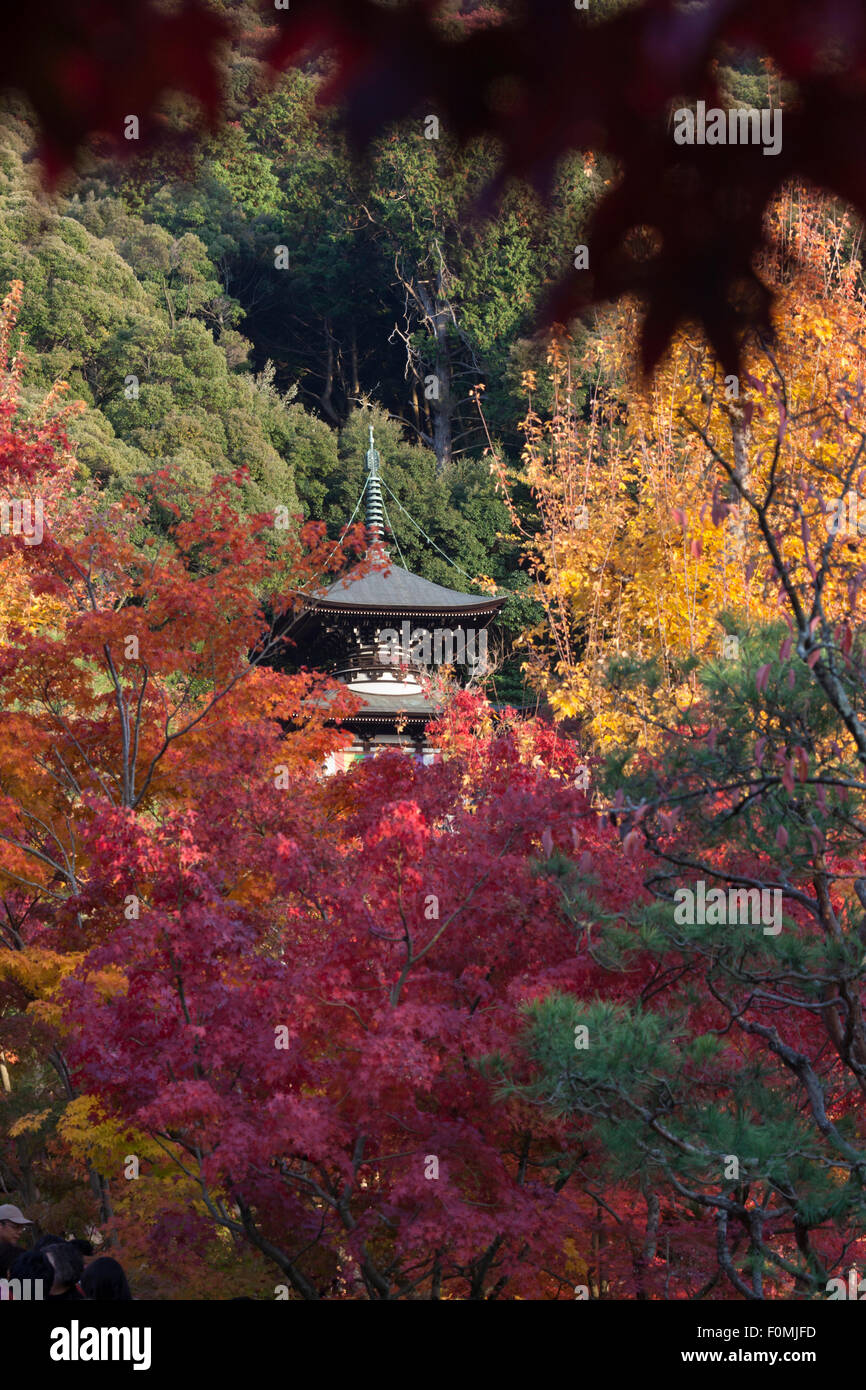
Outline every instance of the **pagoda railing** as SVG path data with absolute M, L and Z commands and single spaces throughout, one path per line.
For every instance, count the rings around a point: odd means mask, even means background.
M 426 674 L 427 668 L 424 664 L 410 659 L 407 653 L 403 653 L 403 659 L 396 664 L 392 660 L 381 658 L 382 644 L 363 647 L 355 653 L 330 666 L 328 673 L 337 678 L 343 678 L 360 675 L 375 679 L 395 678 L 399 679 L 404 670 L 411 674 Z

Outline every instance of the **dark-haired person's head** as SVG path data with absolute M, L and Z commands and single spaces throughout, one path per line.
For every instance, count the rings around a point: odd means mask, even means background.
M 54 1279 L 54 1270 L 43 1251 L 30 1250 L 22 1253 L 18 1253 L 11 1267 L 8 1277 L 12 1280 L 42 1281 L 41 1296 L 47 1297 L 52 1287 Z
M 68 1242 L 81 1253 L 82 1257 L 86 1259 L 94 1255 L 94 1248 L 92 1242 L 88 1240 L 80 1238 L 74 1238 Z
M 54 1270 L 54 1279 L 50 1292 L 50 1297 L 74 1299 L 82 1296 L 75 1287 L 84 1271 L 84 1262 L 81 1254 L 69 1241 L 46 1246 L 43 1252 Z
M 132 1301 L 132 1297 L 128 1282 L 121 1266 L 114 1258 L 107 1256 L 99 1256 L 88 1264 L 80 1280 L 81 1287 L 86 1298 L 92 1300 Z
M 50 1246 L 64 1243 L 64 1236 L 48 1233 L 39 1237 L 34 1243 L 32 1248 L 36 1251 L 44 1250 Z

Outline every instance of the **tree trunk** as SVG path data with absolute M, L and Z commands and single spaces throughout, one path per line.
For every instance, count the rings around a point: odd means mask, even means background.
M 431 404 L 433 420 L 433 446 L 437 462 L 437 471 L 440 475 L 452 462 L 452 420 L 451 365 L 444 309 L 439 308 L 436 317 L 436 338 L 437 342 L 436 373 L 439 383 L 438 399 L 434 398 Z
M 324 324 L 326 337 L 325 377 L 325 387 L 320 397 L 320 401 L 324 412 L 334 425 L 340 423 L 332 402 L 334 379 L 334 342 L 330 323 L 327 319 Z
M 357 399 L 360 395 L 360 390 L 358 356 L 357 337 L 356 327 L 353 322 L 352 327 L 350 349 L 350 358 L 352 390 L 353 396 Z
M 436 294 L 432 293 L 426 283 L 419 281 L 415 287 L 417 299 L 422 304 L 427 320 L 428 329 L 433 333 L 435 345 L 434 359 L 435 371 L 434 393 L 428 397 L 425 380 L 425 400 L 431 419 L 431 435 L 437 462 L 437 473 L 441 474 L 451 462 L 453 447 L 452 420 L 451 357 L 448 333 L 449 305 Z

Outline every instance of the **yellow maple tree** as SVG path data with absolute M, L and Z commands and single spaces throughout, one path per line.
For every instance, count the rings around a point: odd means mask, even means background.
M 740 375 L 726 374 L 697 330 L 684 326 L 651 382 L 640 381 L 635 352 L 638 306 L 627 303 L 610 312 L 578 356 L 571 338 L 559 329 L 549 347 L 545 387 L 553 404 L 543 417 L 534 407 L 537 378 L 528 372 L 523 477 L 533 492 L 541 525 L 535 532 L 511 511 L 546 619 L 525 638 L 527 669 L 560 718 L 577 718 L 598 745 L 653 737 L 638 698 L 626 707 L 608 677 L 612 658 L 654 661 L 656 683 L 678 700 L 694 682 L 692 659 L 723 661 L 737 654 L 737 630 L 778 615 L 755 512 L 739 494 L 733 474 L 760 500 L 769 494 L 780 556 L 793 571 L 811 565 L 857 475 L 864 416 L 863 390 L 866 307 L 858 285 L 859 264 L 846 248 L 848 224 L 817 198 L 793 189 L 772 213 L 773 244 L 762 270 L 775 291 L 772 338 L 752 337 L 745 345 Z M 848 577 L 843 547 L 856 551 L 849 500 L 838 554 L 826 583 L 826 602 L 841 612 Z M 497 459 L 493 464 L 507 495 L 515 479 Z M 585 380 L 595 381 L 585 402 Z

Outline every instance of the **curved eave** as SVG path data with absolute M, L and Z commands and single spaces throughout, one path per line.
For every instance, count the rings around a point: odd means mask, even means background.
M 305 615 L 319 612 L 336 614 L 410 618 L 418 618 L 426 616 L 447 616 L 451 617 L 474 616 L 494 616 L 502 607 L 506 601 L 505 597 L 472 604 L 463 604 L 459 606 L 378 606 L 321 600 L 308 601 L 302 610 Z
M 423 713 L 387 712 L 383 711 L 350 715 L 340 719 L 329 719 L 324 722 L 329 726 L 351 729 L 354 724 L 378 724 L 384 727 L 394 727 L 396 732 L 397 723 L 403 728 L 408 725 L 423 727 L 441 715 L 442 710 L 433 710 Z

